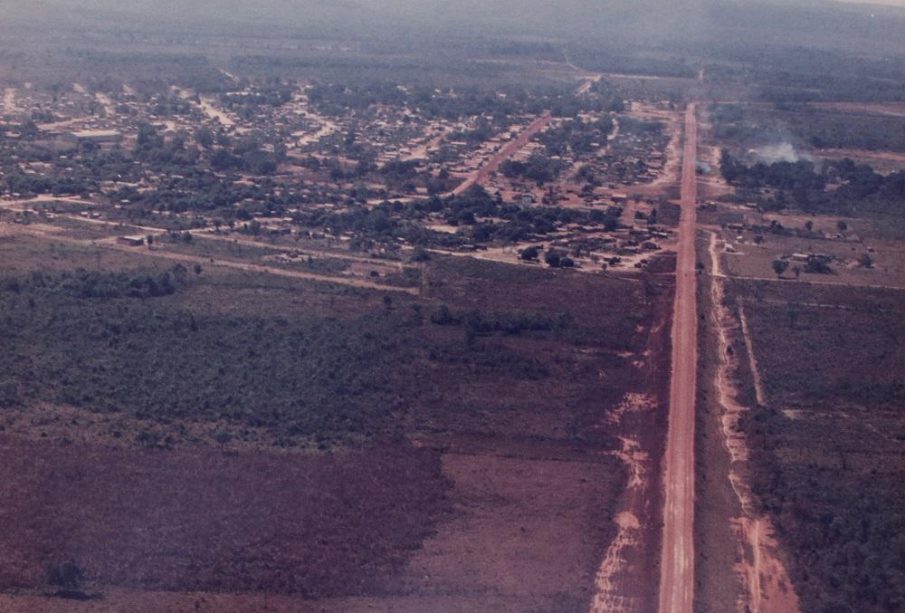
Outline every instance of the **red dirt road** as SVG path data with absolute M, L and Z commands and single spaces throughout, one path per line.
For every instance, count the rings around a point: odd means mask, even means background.
M 694 582 L 693 524 L 694 518 L 694 445 L 697 345 L 697 319 L 695 253 L 697 184 L 696 168 L 697 134 L 696 106 L 690 103 L 685 117 L 685 142 L 681 189 L 682 212 L 680 221 L 675 302 L 672 338 L 672 370 L 669 423 L 665 456 L 664 485 L 665 497 L 659 599 L 659 613 L 691 613 L 693 608 Z
M 545 129 L 552 119 L 552 114 L 548 111 L 535 120 L 514 140 L 503 147 L 484 165 L 471 175 L 450 194 L 454 196 L 460 195 L 476 184 L 480 185 L 488 178 L 490 174 L 497 171 L 502 163 L 509 159 L 528 144 L 535 135 Z

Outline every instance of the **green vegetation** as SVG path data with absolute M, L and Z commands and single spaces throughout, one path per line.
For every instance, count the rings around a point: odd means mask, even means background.
M 571 86 L 557 86 L 525 87 L 497 83 L 483 87 L 472 86 L 453 91 L 441 91 L 432 86 L 420 85 L 402 89 L 397 85 L 408 81 L 404 78 L 399 81 L 374 81 L 364 84 L 344 83 L 318 83 L 309 92 L 309 100 L 320 112 L 331 115 L 342 115 L 350 110 L 363 111 L 375 105 L 404 106 L 415 109 L 429 119 L 440 118 L 454 120 L 470 117 L 485 117 L 499 124 L 505 119 L 529 113 L 537 115 L 548 109 L 559 117 L 574 117 L 581 111 L 608 111 L 621 109 L 621 99 L 616 90 L 607 84 L 600 84 L 591 95 L 580 98 L 575 97 Z
M 17 278 L 7 278 L 2 286 L 6 291 L 18 294 L 60 294 L 78 298 L 112 299 L 119 298 L 146 298 L 168 296 L 175 293 L 178 286 L 184 283 L 189 271 L 183 265 L 177 265 L 169 271 L 160 274 L 136 273 L 104 273 L 80 269 L 73 272 L 64 272 L 56 274 L 48 274 L 37 271 L 21 280 Z
M 742 197 L 751 197 L 765 210 L 780 210 L 792 206 L 807 212 L 820 212 L 852 215 L 865 212 L 879 212 L 900 215 L 905 207 L 905 172 L 899 172 L 884 176 L 874 171 L 870 166 L 857 164 L 849 159 L 836 162 L 827 162 L 819 169 L 810 161 L 791 162 L 783 161 L 767 164 L 762 161 L 748 167 L 724 149 L 721 160 L 721 173 L 726 180 L 741 190 Z M 769 196 L 763 192 L 766 187 L 775 191 Z
M 304 313 L 290 317 L 208 315 L 183 306 L 192 293 L 208 284 L 207 278 L 178 267 L 157 275 L 143 272 L 99 273 L 82 271 L 9 277 L 0 284 L 0 329 L 6 348 L 0 357 L 0 406 L 11 408 L 42 401 L 98 411 L 125 412 L 153 420 L 226 420 L 232 424 L 266 428 L 285 444 L 313 441 L 386 440 L 428 425 L 443 431 L 475 428 L 475 411 L 491 424 L 504 423 L 508 412 L 527 409 L 507 406 L 488 413 L 486 399 L 453 393 L 461 385 L 496 385 L 515 380 L 540 386 L 563 369 L 590 368 L 592 364 L 571 364 L 575 357 L 551 361 L 535 348 L 537 343 L 611 343 L 616 347 L 632 346 L 633 319 L 617 310 L 596 324 L 596 332 L 576 322 L 570 312 L 503 307 L 437 309 L 426 319 L 420 305 L 388 298 L 374 313 L 339 319 Z M 561 411 L 567 423 L 584 418 L 591 405 L 580 404 Z M 563 393 L 584 394 L 577 388 L 563 387 Z
M 431 322 L 438 325 L 464 325 L 470 335 L 487 335 L 495 333 L 518 336 L 526 332 L 542 332 L 563 331 L 571 325 L 572 319 L 569 313 L 563 312 L 555 316 L 536 313 L 483 313 L 479 311 L 473 310 L 460 315 L 454 315 L 447 305 L 441 305 L 434 310 L 430 317 Z
M 609 230 L 618 228 L 621 209 L 615 207 L 587 212 L 557 207 L 524 206 L 504 203 L 479 186 L 475 186 L 463 194 L 443 199 L 436 197 L 411 204 L 385 203 L 374 207 L 358 206 L 343 212 L 317 210 L 293 213 L 294 222 L 306 228 L 322 229 L 331 233 L 354 232 L 360 241 L 395 243 L 395 237 L 401 237 L 418 246 L 452 246 L 472 243 L 507 242 L 519 242 L 554 232 L 561 224 L 574 223 L 600 225 Z M 442 215 L 447 223 L 461 228 L 457 235 L 429 231 L 420 224 L 432 214 Z M 485 218 L 503 219 L 503 223 L 482 220 Z
M 507 160 L 500 166 L 500 170 L 506 177 L 513 178 L 524 178 L 536 182 L 539 186 L 552 181 L 558 177 L 561 171 L 565 168 L 565 164 L 561 161 L 554 161 L 545 155 L 538 153 L 533 153 L 526 162 L 522 162 L 513 160 Z
M 901 486 L 904 475 L 900 449 L 905 436 L 901 414 L 905 393 L 900 371 L 905 356 L 899 339 L 905 335 L 905 302 L 899 291 L 733 282 L 733 294 L 745 298 L 745 306 L 769 405 L 754 409 L 743 424 L 754 454 L 754 489 L 765 510 L 772 515 L 791 556 L 792 578 L 805 610 L 833 613 L 851 610 L 851 603 L 857 603 L 858 610 L 873 613 L 900 610 L 905 604 L 905 578 L 902 561 L 905 550 L 905 498 Z
M 790 141 L 795 145 L 807 148 L 848 148 L 887 151 L 905 151 L 905 118 L 889 116 L 825 110 L 803 103 L 785 103 L 768 110 L 764 110 L 738 104 L 718 104 L 713 107 L 714 133 L 719 140 L 737 143 L 745 147 L 755 147 Z
M 180 417 L 211 419 L 225 418 L 253 425 L 275 427 L 293 436 L 387 435 L 395 425 L 386 421 L 385 407 L 395 390 L 386 373 L 393 373 L 393 364 L 407 353 L 401 342 L 407 323 L 371 316 L 349 323 L 310 318 L 295 322 L 226 318 L 206 318 L 164 308 L 154 303 L 132 299 L 97 302 L 70 298 L 68 293 L 25 292 L 3 294 L 3 336 L 8 339 L 3 403 L 8 406 L 40 399 L 105 411 L 127 411 L 140 416 L 160 419 Z

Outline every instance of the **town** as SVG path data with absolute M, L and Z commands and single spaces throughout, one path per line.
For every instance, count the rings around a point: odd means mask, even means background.
M 2 205 L 7 222 L 63 224 L 75 235 L 80 228 L 117 235 L 109 244 L 207 253 L 202 245 L 215 241 L 255 242 L 280 251 L 280 259 L 262 251 L 258 263 L 310 270 L 314 251 L 323 262 L 349 262 L 352 253 L 360 266 L 342 266 L 342 275 L 384 278 L 388 262 L 405 262 L 431 250 L 505 262 L 571 268 L 584 272 L 645 268 L 670 239 L 667 189 L 676 171 L 677 112 L 670 102 L 624 101 L 614 88 L 597 79 L 578 84 L 578 92 L 498 93 L 489 110 L 471 92 L 412 90 L 403 86 L 353 91 L 332 84 L 254 83 L 224 73 L 224 92 L 203 95 L 183 86 L 140 92 L 126 84 L 114 92 L 77 85 L 45 91 L 29 86 L 4 90 L 3 154 L 19 171 L 6 179 Z M 543 105 L 558 106 L 559 115 L 530 111 Z M 362 254 L 376 261 L 370 269 L 362 265 Z

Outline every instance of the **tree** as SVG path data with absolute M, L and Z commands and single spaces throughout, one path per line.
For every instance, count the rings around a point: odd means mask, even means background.
M 210 149 L 214 143 L 214 134 L 210 129 L 206 127 L 201 127 L 197 133 L 197 138 L 198 142 L 202 147 L 206 149 Z
M 240 163 L 240 159 L 224 149 L 218 149 L 212 156 L 210 162 L 213 169 L 217 171 L 223 171 L 232 169 L 238 167 Z
M 527 261 L 537 261 L 539 257 L 540 253 L 539 247 L 532 246 L 525 249 L 520 252 L 520 259 Z
M 772 262 L 772 267 L 778 278 L 782 278 L 783 274 L 788 270 L 789 266 L 789 261 L 781 259 L 777 259 Z
M 848 226 L 846 222 L 842 220 L 838 220 L 840 221 L 837 221 L 837 228 L 840 233 L 842 233 L 848 230 Z
M 425 262 L 431 259 L 430 253 L 422 247 L 418 246 L 413 251 L 411 258 L 411 262 Z
M 805 264 L 804 271 L 808 273 L 817 274 L 828 274 L 832 272 L 829 262 L 822 257 L 810 256 Z
M 859 257 L 858 261 L 860 266 L 864 268 L 872 268 L 873 264 L 873 259 L 868 253 L 864 253 Z
M 142 151 L 158 148 L 162 147 L 164 143 L 163 138 L 158 134 L 156 128 L 152 125 L 147 123 L 143 123 L 139 125 L 136 143 L 136 149 Z
M 550 267 L 557 268 L 561 266 L 562 254 L 558 251 L 554 249 L 551 249 L 546 252 L 545 257 L 545 261 Z
M 732 183 L 737 178 L 746 170 L 743 165 L 739 164 L 729 152 L 725 149 L 721 152 L 720 169 L 722 175 L 727 182 Z
M 454 325 L 458 320 L 454 318 L 448 306 L 444 304 L 441 304 L 433 311 L 430 317 L 431 322 L 437 325 Z

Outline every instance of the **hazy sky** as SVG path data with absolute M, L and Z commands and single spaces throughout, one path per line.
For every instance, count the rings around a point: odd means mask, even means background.
M 880 38 L 893 50 L 896 24 L 889 20 L 870 19 L 869 2 L 905 8 L 904 0 L 250 0 L 0 0 L 6 22 L 17 16 L 37 18 L 41 24 L 63 23 L 73 28 L 113 19 L 117 27 L 163 24 L 167 27 L 226 26 L 239 30 L 254 26 L 265 28 L 296 28 L 309 34 L 367 33 L 420 34 L 427 36 L 442 32 L 493 37 L 520 36 L 624 45 L 677 41 L 735 39 L 741 27 L 761 31 L 764 45 L 790 43 L 810 45 L 815 39 L 809 32 L 824 40 L 859 38 L 869 42 Z M 897 9 L 877 7 L 877 12 L 900 13 Z M 859 9 L 840 2 L 859 3 Z
M 839 0 L 843 2 L 863 4 L 875 4 L 899 7 L 905 8 L 905 0 Z

